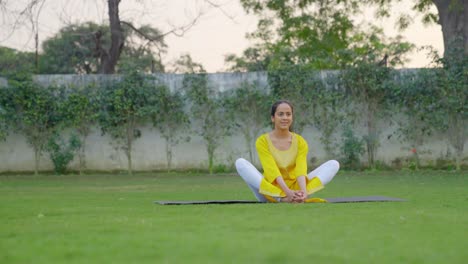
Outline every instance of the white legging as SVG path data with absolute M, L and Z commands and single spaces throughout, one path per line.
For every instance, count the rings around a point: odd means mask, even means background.
M 245 181 L 256 197 L 258 201 L 263 202 L 267 202 L 265 197 L 259 193 L 260 184 L 263 176 L 250 162 L 242 158 L 236 159 L 235 165 L 238 173 L 243 179 Z M 333 178 L 339 170 L 339 163 L 335 160 L 329 160 L 318 167 L 307 175 L 309 180 L 315 177 L 318 177 L 322 183 L 324 185 L 328 184 Z

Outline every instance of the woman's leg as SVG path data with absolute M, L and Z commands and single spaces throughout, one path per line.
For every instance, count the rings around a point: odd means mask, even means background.
M 262 195 L 259 192 L 260 184 L 263 178 L 263 175 L 248 161 L 242 158 L 240 158 L 236 160 L 235 165 L 238 173 L 243 179 L 247 184 L 254 194 L 258 201 L 263 202 L 267 202 L 266 198 Z
M 328 184 L 333 178 L 335 176 L 339 169 L 339 162 L 335 160 L 329 160 L 318 167 L 307 175 L 308 178 L 311 179 L 314 177 L 318 177 L 322 183 L 324 185 Z

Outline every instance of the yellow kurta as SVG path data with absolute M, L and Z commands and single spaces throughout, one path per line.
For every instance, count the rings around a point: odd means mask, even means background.
M 314 177 L 312 180 L 308 180 L 307 175 L 307 160 L 308 146 L 306 141 L 298 134 L 292 133 L 292 143 L 288 150 L 283 151 L 276 148 L 271 141 L 268 133 L 265 133 L 258 138 L 256 142 L 256 147 L 258 155 L 264 171 L 264 177 L 261 182 L 259 192 L 266 197 L 270 201 L 275 202 L 277 201 L 271 197 L 283 197 L 287 196 L 276 181 L 277 176 L 281 176 L 289 188 L 293 190 L 300 190 L 300 187 L 297 181 L 297 176 L 306 176 L 306 182 L 307 192 L 309 195 L 324 188 L 318 177 Z

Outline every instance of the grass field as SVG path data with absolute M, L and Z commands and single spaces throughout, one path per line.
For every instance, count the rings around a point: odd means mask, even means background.
M 322 197 L 381 195 L 405 198 L 407 202 L 336 204 L 257 204 L 165 206 L 153 204 L 154 200 L 253 199 L 250 191 L 238 177 L 227 174 L 207 176 L 202 174 L 162 173 L 138 174 L 132 177 L 125 175 L 99 175 L 34 176 L 28 175 L 0 176 L 0 263 L 383 263 L 468 263 L 468 172 L 426 171 L 400 172 L 340 172 L 333 182 L 315 196 Z

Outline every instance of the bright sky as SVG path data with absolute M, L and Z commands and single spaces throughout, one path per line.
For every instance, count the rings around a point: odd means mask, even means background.
M 123 0 L 120 7 L 121 13 L 121 19 L 131 21 L 137 24 L 150 24 L 165 31 L 169 31 L 172 25 L 181 26 L 187 24 L 199 13 L 203 14 L 195 25 L 181 37 L 170 35 L 165 39 L 168 46 L 168 52 L 163 59 L 165 63 L 169 63 L 185 53 L 189 53 L 195 61 L 201 63 L 208 72 L 223 72 L 226 68 L 224 61 L 225 55 L 231 53 L 239 55 L 249 46 L 249 42 L 245 38 L 245 34 L 255 30 L 257 20 L 255 16 L 245 14 L 238 0 L 223 0 L 211 1 L 222 4 L 222 9 L 212 8 L 202 0 Z M 39 35 L 40 41 L 55 34 L 65 23 L 85 22 L 90 20 L 100 23 L 108 23 L 106 1 L 102 0 L 90 1 L 47 0 L 39 17 Z M 402 34 L 409 41 L 419 46 L 430 45 L 441 53 L 443 49 L 442 33 L 439 25 L 423 26 L 419 17 L 415 17 L 413 25 Z M 34 40 L 31 34 L 31 26 L 17 30 L 10 35 L 9 26 L 13 21 L 12 17 L 0 15 L 0 45 L 28 51 L 34 50 Z M 425 67 L 429 62 L 425 52 L 416 52 L 410 56 L 411 61 L 404 66 L 408 67 Z M 397 33 L 393 26 L 393 22 L 385 21 L 376 22 L 384 26 L 387 36 L 393 36 Z M 407 0 L 407 5 L 402 4 L 398 8 L 402 10 L 408 10 L 412 0 Z M 17 0 L 18 5 L 29 0 Z

